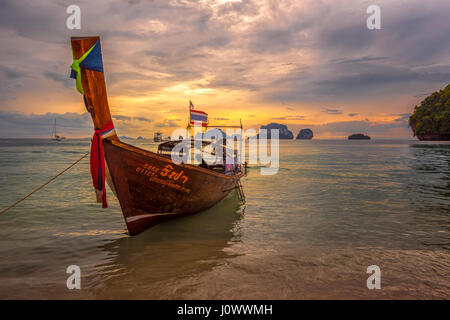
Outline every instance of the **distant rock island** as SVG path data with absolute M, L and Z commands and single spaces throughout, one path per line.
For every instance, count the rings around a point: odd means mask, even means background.
M 125 136 L 121 136 L 118 138 L 124 140 L 128 139 L 132 139 L 132 138 Z
M 290 131 L 286 125 L 275 123 L 271 123 L 265 126 L 261 126 L 260 129 L 267 129 L 267 137 L 268 139 L 271 138 L 271 130 L 274 129 L 278 129 L 279 131 L 279 139 L 293 139 L 293 133 Z M 259 133 L 258 136 L 259 138 Z
M 370 136 L 359 133 L 357 134 L 353 134 L 349 136 L 348 135 L 348 140 L 369 140 L 371 139 Z
M 142 140 L 145 139 L 141 136 L 137 137 L 138 140 Z
M 312 130 L 308 128 L 304 129 L 301 129 L 298 134 L 296 138 L 298 140 L 307 140 L 312 139 L 314 135 L 313 134 Z
M 419 106 L 415 106 L 414 112 L 409 119 L 409 124 L 412 129 L 413 133 L 419 140 L 430 141 L 450 141 L 450 83 L 442 90 L 433 93 L 424 99 Z

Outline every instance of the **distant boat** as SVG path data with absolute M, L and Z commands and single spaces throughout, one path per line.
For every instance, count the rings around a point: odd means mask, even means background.
M 359 134 L 353 134 L 349 136 L 348 135 L 348 140 L 369 140 L 371 139 L 370 136 L 358 133 Z
M 162 140 L 162 133 L 158 132 L 157 131 L 154 135 L 154 139 L 153 137 L 154 142 L 161 142 Z
M 56 124 L 56 119 L 55 117 L 54 124 L 51 135 L 51 140 L 56 141 L 61 141 L 66 139 L 66 137 L 58 135 L 57 133 Z

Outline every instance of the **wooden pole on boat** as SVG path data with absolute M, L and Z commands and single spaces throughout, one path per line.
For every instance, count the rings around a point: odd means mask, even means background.
M 85 100 L 93 121 L 96 130 L 102 129 L 105 125 L 111 121 L 111 115 L 108 103 L 105 81 L 103 72 L 100 72 L 81 68 L 81 79 Z M 94 36 L 92 37 L 72 37 L 71 42 L 73 53 L 75 59 L 80 59 L 96 42 L 100 40 L 98 36 Z M 117 140 L 118 140 L 117 134 L 115 132 L 107 138 Z

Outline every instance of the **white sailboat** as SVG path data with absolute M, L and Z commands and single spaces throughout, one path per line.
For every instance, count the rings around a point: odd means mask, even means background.
M 66 137 L 58 135 L 57 133 L 56 126 L 56 117 L 55 119 L 53 129 L 52 128 L 51 140 L 56 141 L 61 141 L 66 139 Z

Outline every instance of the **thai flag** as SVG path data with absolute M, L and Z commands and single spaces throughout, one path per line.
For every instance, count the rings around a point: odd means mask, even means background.
M 190 124 L 193 125 L 200 124 L 203 126 L 207 126 L 208 120 L 208 114 L 202 111 L 191 109 L 190 112 Z

